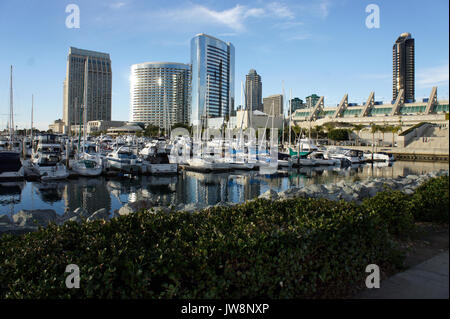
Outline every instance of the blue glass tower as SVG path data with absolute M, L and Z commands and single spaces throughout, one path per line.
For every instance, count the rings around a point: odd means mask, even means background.
M 196 126 L 200 124 L 202 119 L 206 117 L 227 117 L 234 108 L 234 55 L 235 57 L 234 47 L 231 43 L 227 43 L 214 37 L 204 34 L 197 34 L 191 41 L 191 64 L 192 66 L 190 115 L 189 120 L 190 124 Z

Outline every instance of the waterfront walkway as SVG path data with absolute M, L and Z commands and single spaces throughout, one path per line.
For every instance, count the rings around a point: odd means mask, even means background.
M 375 288 L 365 290 L 356 296 L 357 299 L 449 299 L 449 250 L 439 254 L 432 258 L 405 271 L 397 274 L 381 282 L 379 290 Z

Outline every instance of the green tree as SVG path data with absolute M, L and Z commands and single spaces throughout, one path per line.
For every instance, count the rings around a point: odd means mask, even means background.
M 145 128 L 144 132 L 143 130 L 143 135 L 147 137 L 155 137 L 159 135 L 160 129 L 159 127 L 152 124 L 148 124 Z
M 348 129 L 333 129 L 328 132 L 328 137 L 330 140 L 337 141 L 343 141 L 348 140 L 349 134 L 349 133 Z
M 176 124 L 172 125 L 171 130 L 178 128 L 183 128 L 187 130 L 191 133 L 192 128 L 193 127 L 183 123 L 174 123 Z
M 359 137 L 361 130 L 362 130 L 366 127 L 365 126 L 361 124 L 357 124 L 355 125 L 354 125 L 353 129 L 356 133 L 357 131 L 357 143 L 355 144 L 360 144 L 360 135 Z
M 395 141 L 395 135 L 399 133 L 402 129 L 403 128 L 399 125 L 395 125 L 397 126 L 391 126 L 390 125 L 389 130 L 392 134 L 392 147 L 394 147 Z
M 375 144 L 375 140 L 374 142 L 375 137 L 375 133 L 379 132 L 380 127 L 379 126 L 374 124 L 375 123 L 371 123 L 370 126 L 370 130 L 372 134 L 372 143 L 373 147 Z

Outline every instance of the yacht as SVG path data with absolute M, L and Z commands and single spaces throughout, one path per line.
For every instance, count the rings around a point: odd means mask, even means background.
M 24 169 L 21 162 L 20 157 L 20 153 L 13 151 L 0 151 L 0 180 L 4 181 L 7 180 L 20 180 L 24 178 Z
M 101 159 L 99 155 L 92 155 L 88 153 L 80 153 L 77 157 L 73 163 L 71 169 L 79 175 L 88 177 L 97 176 L 101 175 L 103 168 Z
M 340 147 L 336 147 L 332 148 L 328 148 L 328 158 L 338 159 L 342 161 L 343 160 L 349 161 L 351 164 L 355 164 L 364 163 L 365 161 L 364 154 L 363 156 L 363 151 L 350 149 L 344 149 Z
M 395 160 L 393 155 L 385 152 L 379 152 L 373 153 L 373 158 L 372 156 L 372 152 L 368 151 L 363 154 L 365 160 L 367 161 L 382 162 L 391 162 Z
M 50 134 L 38 136 L 36 148 L 33 152 L 30 163 L 37 171 L 42 181 L 43 180 L 64 179 L 68 177 L 69 173 L 65 165 L 61 163 L 62 155 L 62 146 L 57 142 L 56 135 Z
M 317 152 L 315 151 L 313 152 L 306 157 L 309 159 L 310 159 L 314 160 L 316 165 L 323 166 L 335 165 L 339 165 L 341 164 L 341 160 L 336 158 L 325 158 L 324 153 L 322 152 Z
M 144 158 L 144 163 L 147 167 L 147 172 L 151 174 L 176 174 L 178 171 L 178 164 L 170 163 L 168 155 L 164 152 L 165 153 L 155 153 L 151 155 Z
M 108 168 L 125 173 L 135 174 L 139 173 L 142 169 L 142 160 L 138 158 L 136 154 L 133 153 L 131 147 L 127 146 L 120 146 L 115 150 L 110 153 L 106 156 L 106 160 L 108 165 Z

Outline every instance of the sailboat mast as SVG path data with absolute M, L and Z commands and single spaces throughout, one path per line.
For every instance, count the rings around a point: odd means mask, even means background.
M 9 120 L 10 140 L 10 147 L 11 149 L 12 145 L 11 143 L 13 139 L 14 129 L 13 109 L 13 67 L 11 64 L 10 71 L 10 116 Z
M 88 71 L 89 57 L 87 57 L 85 64 L 85 76 L 84 81 L 85 79 L 84 92 L 84 98 L 83 117 L 83 153 L 85 152 L 86 136 L 87 122 L 86 124 L 87 114 L 87 97 L 88 77 Z
M 253 81 L 250 81 L 250 105 L 249 109 L 250 109 L 249 117 L 249 121 L 250 127 L 252 127 L 252 123 L 253 107 L 252 103 L 253 93 L 253 89 L 252 84 L 253 86 Z
M 32 93 L 32 99 L 31 116 L 31 129 L 30 134 L 31 144 L 33 147 L 33 119 L 34 103 L 34 96 Z
M 290 89 L 290 93 L 289 106 L 289 140 L 288 144 L 290 148 L 291 142 L 291 132 L 292 116 L 292 89 Z
M 282 98 L 283 102 L 281 106 L 282 110 L 282 145 L 284 145 L 284 128 L 285 124 L 284 119 L 284 113 L 285 97 L 284 80 L 282 82 L 282 94 L 283 94 Z

